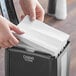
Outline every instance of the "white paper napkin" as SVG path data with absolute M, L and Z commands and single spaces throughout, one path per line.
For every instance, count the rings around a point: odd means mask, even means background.
M 66 44 L 69 38 L 69 35 L 52 27 L 47 25 L 47 24 L 44 23 L 37 20 L 33 21 L 34 22 L 30 21 L 29 16 L 26 16 L 18 25 L 19 28 L 25 32 L 25 34 L 21 35 L 17 35 L 22 42 L 26 43 L 36 49 L 36 50 L 51 54 L 52 55 L 57 57 L 57 56 Z

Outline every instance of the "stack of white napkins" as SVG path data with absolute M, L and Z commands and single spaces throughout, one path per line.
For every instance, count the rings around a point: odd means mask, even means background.
M 66 45 L 69 38 L 69 35 L 54 28 L 50 26 L 49 26 L 46 24 L 37 20 L 36 20 L 32 22 L 30 21 L 29 16 L 26 16 L 18 25 L 19 28 L 25 32 L 25 34 L 21 35 L 17 35 L 20 40 L 26 44 L 28 44 L 28 45 L 33 47 L 34 48 L 38 51 L 39 51 L 51 54 L 53 56 L 57 57 L 60 52 L 61 50 L 62 52 L 63 47 Z

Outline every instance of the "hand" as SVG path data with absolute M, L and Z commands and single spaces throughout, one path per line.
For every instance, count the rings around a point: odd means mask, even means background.
M 44 10 L 40 4 L 37 0 L 20 0 L 20 4 L 22 8 L 25 15 L 29 15 L 31 20 L 32 20 L 39 19 L 37 20 L 43 21 L 44 19 Z
M 5 48 L 12 47 L 18 44 L 19 42 L 19 40 L 12 34 L 11 30 L 12 30 L 18 34 L 23 34 L 23 32 L 19 30 L 16 26 L 9 21 L 4 18 L 5 17 L 0 16 L 0 46 L 1 48 Z

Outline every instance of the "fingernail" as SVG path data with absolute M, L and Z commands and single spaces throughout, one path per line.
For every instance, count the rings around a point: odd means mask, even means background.
M 26 33 L 21 29 L 20 28 L 21 34 L 22 34 Z
M 37 18 L 33 17 L 29 19 L 31 19 L 31 21 L 33 21 Z
M 37 18 L 33 17 L 33 21 L 34 20 Z

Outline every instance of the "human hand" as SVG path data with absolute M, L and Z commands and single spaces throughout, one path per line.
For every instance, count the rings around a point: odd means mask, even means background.
M 16 26 L 12 23 L 6 19 L 4 17 L 0 16 L 0 46 L 1 48 L 5 48 L 12 47 L 18 44 L 19 42 L 19 40 L 12 34 L 11 30 L 17 33 L 18 34 L 23 34 L 23 32 L 18 29 L 17 26 Z
M 38 1 L 39 0 L 20 0 L 20 4 L 25 15 L 29 15 L 31 20 L 33 20 L 37 19 L 41 21 L 45 20 L 44 19 L 44 10 Z

